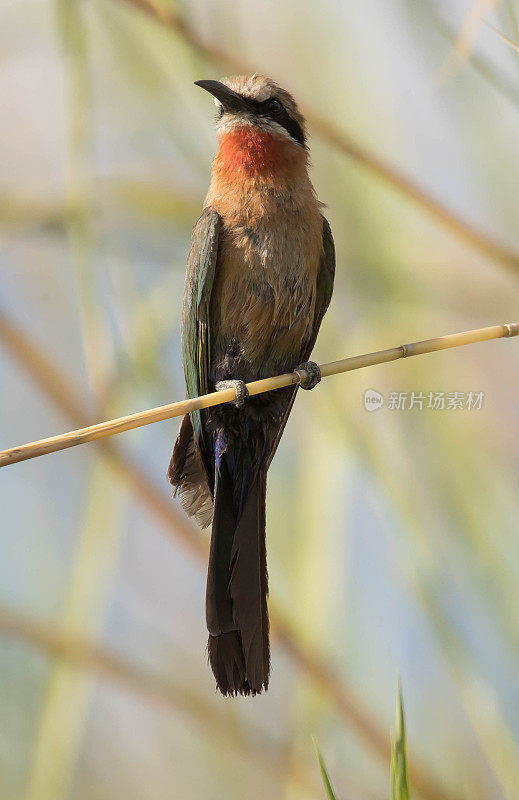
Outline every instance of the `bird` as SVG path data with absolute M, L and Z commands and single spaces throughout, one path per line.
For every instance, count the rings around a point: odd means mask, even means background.
M 218 690 L 225 696 L 256 695 L 269 688 L 270 659 L 265 518 L 266 475 L 292 408 L 298 385 L 248 397 L 246 382 L 296 370 L 301 388 L 312 389 L 321 379 L 318 365 L 309 360 L 324 315 L 331 300 L 335 271 L 335 252 L 332 234 L 309 176 L 309 154 L 305 120 L 292 95 L 267 76 L 257 74 L 218 80 L 199 80 L 194 83 L 211 94 L 217 107 L 216 131 L 219 144 L 202 213 L 193 230 L 187 265 L 182 312 L 181 349 L 188 398 L 233 387 L 236 399 L 210 409 L 194 411 L 183 417 L 167 475 L 185 511 L 204 528 L 212 525 L 206 589 L 206 621 L 209 634 L 207 652 Z

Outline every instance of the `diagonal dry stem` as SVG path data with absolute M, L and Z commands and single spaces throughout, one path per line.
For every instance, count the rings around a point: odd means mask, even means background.
M 504 42 L 513 50 L 516 52 L 519 52 L 519 45 L 516 43 L 497 28 L 487 21 L 485 21 L 486 26 L 494 32 Z
M 315 113 L 310 109 L 303 108 L 302 111 L 316 134 L 338 150 L 351 157 L 384 182 L 418 205 L 432 217 L 461 241 L 492 260 L 515 273 L 519 273 L 519 253 L 512 249 L 503 245 L 488 235 L 482 232 L 447 208 L 413 180 L 356 141 L 349 135 Z M 202 40 L 194 30 L 175 12 L 159 11 L 154 3 L 144 0 L 122 0 L 125 4 L 136 7 L 153 19 L 176 33 L 204 58 L 226 71 L 240 73 L 254 72 L 255 68 L 240 58 L 237 58 L 220 47 Z
M 89 424 L 90 416 L 84 406 L 84 402 L 72 383 L 52 359 L 17 326 L 0 312 L 0 339 L 13 358 L 18 362 L 33 379 L 38 386 L 73 423 L 83 426 Z M 134 495 L 147 509 L 160 525 L 170 530 L 196 558 L 205 558 L 207 551 L 203 538 L 199 533 L 176 508 L 168 496 L 159 491 L 143 470 L 126 454 L 111 442 L 99 442 L 101 449 L 115 470 L 130 486 Z
M 218 730 L 224 742 L 255 763 L 263 759 L 267 769 L 282 780 L 287 775 L 282 748 L 267 735 L 257 728 L 249 726 L 246 737 L 239 728 L 229 724 L 228 716 L 187 687 L 176 684 L 126 661 L 100 647 L 68 634 L 64 635 L 60 630 L 41 621 L 37 622 L 15 611 L 0 606 L 0 634 L 29 645 L 69 664 L 78 669 L 90 671 L 133 692 L 147 702 L 151 702 L 182 713 L 196 721 L 204 731 Z M 314 771 L 299 759 L 289 777 L 303 790 L 311 791 L 315 782 Z
M 467 64 L 477 72 L 492 88 L 503 96 L 513 105 L 517 108 L 519 105 L 519 88 L 514 80 L 497 67 L 481 54 L 471 51 L 468 56 Z M 456 39 L 457 34 L 450 26 L 440 14 L 436 13 L 435 8 L 428 8 L 428 14 L 430 14 L 433 23 L 439 34 L 450 43 L 453 43 Z
M 311 649 L 302 645 L 293 633 L 290 625 L 281 610 L 271 600 L 270 611 L 272 635 L 286 648 L 296 664 L 331 703 L 341 719 L 350 726 L 368 749 L 387 765 L 390 754 L 386 733 L 367 709 L 363 707 L 354 694 L 326 663 Z M 82 401 L 71 382 L 48 355 L 4 314 L 0 313 L 0 339 L 13 358 L 35 381 L 41 390 L 76 424 L 88 424 L 89 418 Z M 169 497 L 157 488 L 142 469 L 111 441 L 100 440 L 95 443 L 122 478 L 130 485 L 135 496 L 163 528 L 201 562 L 205 563 L 208 551 L 205 541 L 197 530 L 177 511 Z M 409 777 L 416 791 L 425 800 L 453 800 L 425 767 L 415 759 L 410 758 Z
M 485 21 L 485 17 L 498 6 L 500 0 L 476 0 L 471 7 L 466 15 L 458 35 L 450 51 L 438 72 L 437 78 L 439 85 L 444 85 L 452 79 L 461 65 L 469 59 L 475 45 L 477 37 Z

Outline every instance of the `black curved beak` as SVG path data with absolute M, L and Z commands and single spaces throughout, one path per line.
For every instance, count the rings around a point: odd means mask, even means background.
M 233 91 L 224 84 L 215 80 L 201 80 L 194 83 L 207 91 L 220 101 L 224 111 L 239 112 L 252 111 L 252 104 L 245 98 Z

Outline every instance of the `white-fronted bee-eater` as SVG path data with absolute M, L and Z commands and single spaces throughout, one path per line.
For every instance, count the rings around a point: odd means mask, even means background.
M 266 475 L 292 406 L 297 387 L 289 387 L 248 398 L 245 382 L 299 369 L 301 388 L 310 389 L 320 380 L 320 370 L 309 358 L 332 294 L 335 266 L 334 243 L 309 176 L 305 122 L 292 96 L 267 77 L 255 75 L 220 81 L 202 80 L 196 84 L 213 95 L 218 108 L 217 130 L 219 146 L 202 215 L 194 228 L 187 267 L 182 323 L 182 356 L 189 398 L 234 386 L 236 401 L 184 416 L 167 475 L 187 512 L 204 527 L 212 523 L 206 599 L 209 660 L 219 689 L 225 695 L 255 695 L 268 687 L 270 663 L 265 532 Z

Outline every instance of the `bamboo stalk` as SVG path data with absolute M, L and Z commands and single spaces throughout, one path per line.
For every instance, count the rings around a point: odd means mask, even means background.
M 220 405 L 235 400 L 235 390 L 231 388 L 218 392 L 214 392 L 194 398 L 180 401 L 82 428 L 52 437 L 5 450 L 0 452 L 0 467 L 48 454 L 164 420 L 179 416 L 198 410 Z M 322 378 L 404 358 L 498 338 L 519 335 L 519 322 L 476 329 L 421 341 L 360 355 L 321 365 Z M 300 376 L 296 371 L 248 383 L 247 388 L 250 396 L 300 383 Z

